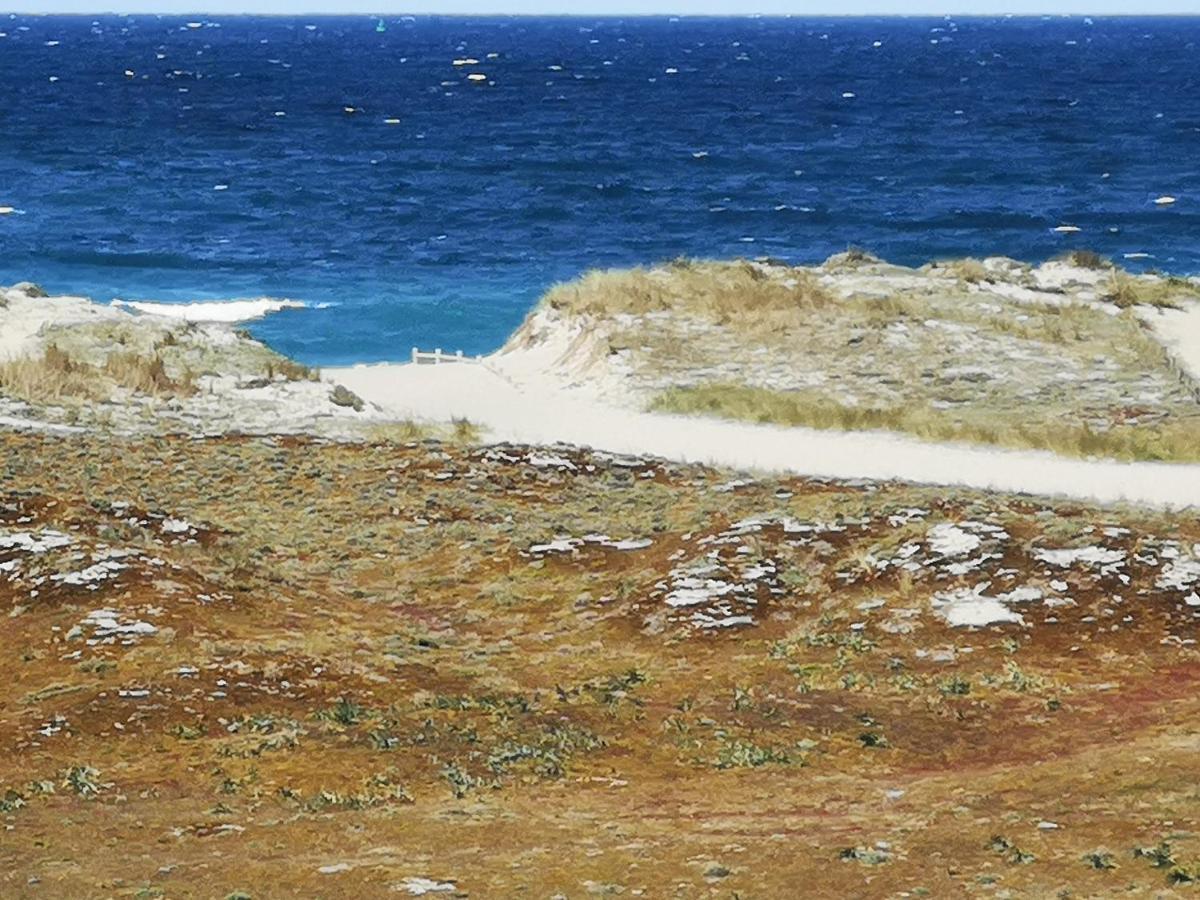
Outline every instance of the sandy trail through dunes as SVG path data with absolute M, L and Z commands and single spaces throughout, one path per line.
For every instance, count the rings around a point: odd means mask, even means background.
M 853 479 L 888 479 L 1057 496 L 1107 503 L 1126 501 L 1171 508 L 1200 507 L 1200 465 L 1066 459 L 1049 453 L 927 443 L 893 434 L 830 432 L 639 412 L 608 405 L 589 396 L 586 390 L 564 387 L 551 376 L 531 377 L 513 353 L 491 356 L 489 364 L 403 365 L 386 364 L 325 370 L 324 377 L 342 384 L 391 415 L 429 419 L 464 417 L 488 429 L 490 440 L 529 443 L 562 442 L 622 453 L 648 454 L 685 462 L 696 462 L 770 472 Z M 522 371 L 520 381 L 501 373 Z

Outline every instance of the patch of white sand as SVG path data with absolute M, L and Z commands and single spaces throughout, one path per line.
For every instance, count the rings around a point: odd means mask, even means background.
M 948 523 L 942 523 L 935 526 L 928 532 L 927 538 L 931 552 L 947 557 L 955 557 L 964 556 L 981 547 L 981 540 L 976 536 L 968 533 L 954 524 Z
M 37 335 L 45 328 L 117 319 L 126 315 L 118 310 L 99 305 L 81 297 L 34 297 L 17 288 L 1 289 L 5 303 L 0 303 L 1 315 L 3 325 L 0 329 L 0 362 L 19 358 L 41 351 L 41 345 Z
M 984 595 L 980 588 L 973 589 L 964 588 L 955 591 L 937 594 L 932 601 L 934 612 L 944 619 L 950 627 L 980 627 L 994 624 L 1007 623 L 1024 624 L 1023 616 L 1009 609 L 1001 599 Z
M 1090 546 L 1081 548 L 1051 549 L 1041 549 L 1033 551 L 1033 555 L 1036 559 L 1061 568 L 1067 568 L 1080 563 L 1090 566 L 1110 566 L 1125 562 L 1125 553 L 1120 550 Z
M 1167 349 L 1175 363 L 1195 382 L 1200 383 L 1200 302 L 1189 302 L 1180 309 L 1140 309 L 1139 314 L 1144 322 L 1151 328 L 1158 339 Z

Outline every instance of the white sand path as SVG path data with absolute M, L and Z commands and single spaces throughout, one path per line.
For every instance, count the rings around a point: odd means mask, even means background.
M 325 379 L 339 382 L 393 416 L 437 420 L 461 416 L 487 428 L 491 440 L 541 444 L 561 442 L 621 453 L 654 455 L 674 460 L 769 472 L 851 479 L 896 479 L 913 482 L 1066 497 L 1102 503 L 1131 502 L 1167 508 L 1200 507 L 1200 465 L 1073 460 L 1042 452 L 1002 450 L 964 445 L 934 444 L 885 433 L 817 431 L 632 411 L 600 403 L 581 390 L 561 386 L 551 377 L 521 379 L 520 385 L 488 366 L 472 364 L 422 365 L 383 365 L 325 370 Z M 502 365 L 511 354 L 492 358 Z
M 1144 309 L 1140 311 L 1141 318 L 1153 331 L 1158 340 L 1165 346 L 1177 365 L 1195 382 L 1200 383 L 1200 302 L 1191 302 L 1178 309 Z

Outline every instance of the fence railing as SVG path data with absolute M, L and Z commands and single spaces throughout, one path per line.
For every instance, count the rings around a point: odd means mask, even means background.
M 461 349 L 451 353 L 446 353 L 441 348 L 437 348 L 432 351 L 423 351 L 413 346 L 411 354 L 411 363 L 416 364 L 430 364 L 434 365 L 452 363 L 478 363 L 482 361 L 482 355 L 466 356 Z

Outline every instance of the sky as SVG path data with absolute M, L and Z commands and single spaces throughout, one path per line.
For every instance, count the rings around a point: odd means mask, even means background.
M 708 15 L 757 13 L 807 15 L 852 14 L 882 15 L 961 14 L 1080 14 L 1103 15 L 1200 14 L 1200 0 L 1148 0 L 1140 4 L 1129 0 L 907 0 L 739 0 L 530 0 L 365 0 L 348 3 L 337 0 L 39 0 L 34 8 L 27 2 L 12 4 L 17 8 L 44 13 L 80 13 L 119 12 L 232 14 L 237 13 L 301 14 L 336 13 L 547 14 L 687 14 Z

